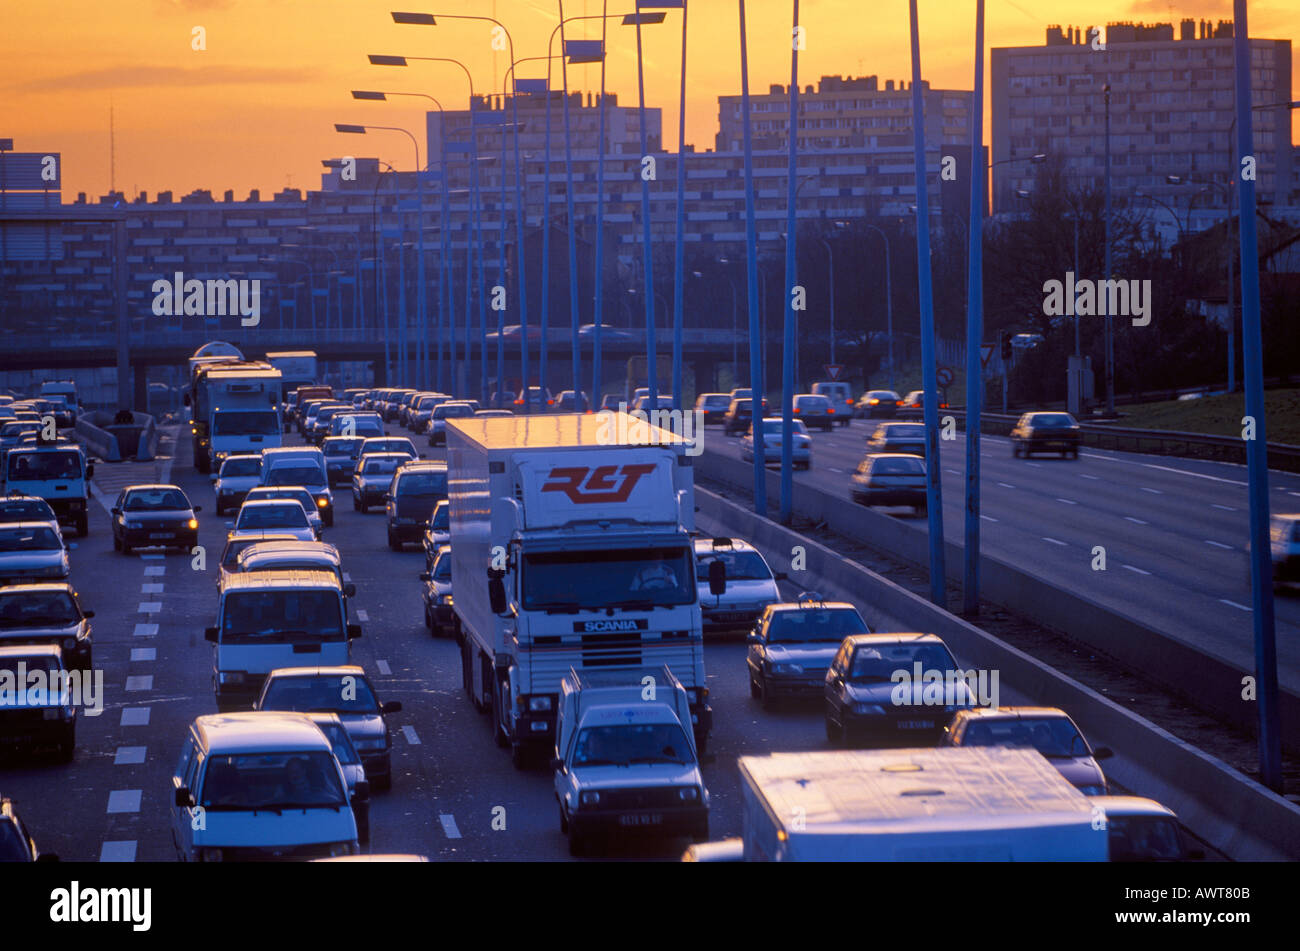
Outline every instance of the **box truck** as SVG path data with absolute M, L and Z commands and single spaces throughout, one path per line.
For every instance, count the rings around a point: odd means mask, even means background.
M 1108 861 L 1108 837 L 1094 803 L 1076 789 L 1037 751 L 1029 748 L 975 747 L 793 753 L 741 757 L 743 850 L 746 861 Z
M 217 362 L 197 367 L 186 401 L 192 412 L 191 428 L 196 468 L 202 472 L 217 471 L 227 455 L 237 453 L 256 453 L 282 444 L 282 422 L 280 412 L 281 372 L 268 364 L 259 362 Z
M 693 472 L 686 439 L 621 414 L 461 418 L 448 423 L 449 498 L 456 614 L 460 617 L 463 685 L 476 708 L 490 711 L 497 744 L 510 747 L 516 766 L 554 746 L 556 710 L 564 674 L 617 667 L 667 666 L 687 692 L 697 748 L 703 750 L 712 721 L 704 672 L 701 621 L 690 532 L 694 526 Z

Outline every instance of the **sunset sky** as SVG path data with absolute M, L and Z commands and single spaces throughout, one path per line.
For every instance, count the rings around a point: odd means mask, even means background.
M 4 64 L 0 137 L 13 137 L 16 151 L 55 151 L 63 153 L 65 201 L 81 191 L 100 196 L 110 185 L 109 113 L 115 111 L 117 187 L 128 194 L 208 188 L 218 197 L 228 187 L 242 200 L 254 186 L 265 195 L 285 187 L 318 188 L 322 158 L 347 154 L 378 156 L 404 169 L 414 165 L 409 140 L 397 133 L 371 133 L 365 140 L 333 132 L 334 121 L 403 126 L 423 140 L 423 101 L 353 102 L 352 88 L 425 92 L 451 108 L 464 108 L 468 87 L 461 72 L 449 64 L 416 63 L 405 69 L 369 66 L 367 53 L 458 57 L 471 69 L 479 93 L 500 87 L 509 59 L 491 49 L 490 24 L 446 19 L 436 27 L 395 25 L 389 10 L 496 16 L 512 32 L 517 57 L 543 55 L 559 6 L 543 0 L 436 0 L 431 6 L 409 0 L 64 0 L 56 4 L 1 0 L 0 59 Z M 910 78 L 907 3 L 902 0 L 803 0 L 801 13 L 808 46 L 799 59 L 801 86 L 825 75 L 879 75 L 881 80 Z M 1170 22 L 1183 17 L 1229 19 L 1230 0 L 1051 0 L 987 0 L 986 38 L 990 46 L 1042 45 L 1047 24 L 1086 26 L 1111 21 Z M 712 149 L 717 122 L 717 95 L 740 92 L 737 3 L 732 0 L 691 0 L 688 46 L 687 142 Z M 971 0 L 921 0 L 922 75 L 936 87 L 971 88 L 974 4 Z M 749 0 L 748 13 L 751 92 L 790 79 L 790 0 Z M 670 11 L 665 25 L 643 28 L 648 105 L 663 108 L 666 146 L 676 148 L 680 12 Z M 609 25 L 609 87 L 623 106 L 637 103 L 635 30 L 614 21 Z M 1300 39 L 1300 4 L 1293 0 L 1251 3 L 1251 35 L 1271 39 Z M 571 69 L 573 88 L 599 89 L 599 66 Z M 601 0 L 568 0 L 566 16 L 600 13 Z M 569 38 L 599 38 L 599 19 L 575 23 Z M 544 76 L 544 63 L 521 65 L 520 77 Z M 632 11 L 635 0 L 610 1 L 610 13 Z M 191 48 L 196 26 L 206 33 L 206 50 Z

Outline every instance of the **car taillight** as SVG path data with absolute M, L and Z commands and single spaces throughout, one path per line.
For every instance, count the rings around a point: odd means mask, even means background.
M 522 399 L 518 399 L 514 401 L 516 406 L 517 405 L 523 405 L 524 401 Z
M 828 414 L 834 414 L 835 412 L 834 408 L 829 406 L 828 410 Z
M 548 399 L 547 402 L 548 405 L 554 405 L 554 400 L 552 399 Z

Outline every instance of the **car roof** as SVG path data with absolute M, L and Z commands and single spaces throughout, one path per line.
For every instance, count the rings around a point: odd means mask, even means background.
M 259 548 L 259 553 L 274 554 L 284 553 L 305 554 L 323 554 L 338 559 L 340 554 L 336 546 L 325 542 L 285 538 L 260 542 L 251 547 Z
M 62 648 L 58 645 L 44 645 L 31 644 L 27 645 L 10 645 L 0 646 L 0 658 L 9 657 L 16 657 L 49 656 L 56 657 L 62 660 Z
M 1056 717 L 1070 719 L 1067 713 L 1061 708 L 1045 706 L 1005 706 L 992 708 L 983 707 L 966 709 L 960 712 L 970 719 L 998 719 L 1011 720 L 1025 718 L 1039 718 Z
M 254 539 L 261 541 L 301 541 L 296 536 L 277 529 L 247 529 L 228 532 L 226 542 L 228 546 L 233 541 L 240 541 Z
M 24 583 L 0 585 L 0 594 L 49 592 L 60 591 L 75 595 L 75 590 L 69 582 L 37 582 L 35 583 Z
M 359 665 L 333 665 L 335 666 L 295 667 L 285 667 L 272 669 L 267 676 L 267 680 L 301 677 L 319 677 L 353 676 L 368 680 L 363 668 Z
M 0 528 L 7 531 L 28 529 L 38 527 L 49 527 L 54 523 L 50 520 L 29 520 L 25 519 L 21 521 L 0 523 Z
M 1092 805 L 1101 807 L 1107 817 L 1148 816 L 1177 817 L 1175 812 L 1157 801 L 1137 796 L 1110 795 L 1089 796 Z
M 298 588 L 318 588 L 323 587 L 340 590 L 338 576 L 332 572 L 308 569 L 278 569 L 267 571 L 237 573 L 228 577 L 224 583 L 223 593 L 241 589 L 260 590 L 282 590 Z
M 781 612 L 796 611 L 808 609 L 852 610 L 856 613 L 860 613 L 855 605 L 847 602 L 835 601 L 814 601 L 806 600 L 801 602 L 780 602 L 768 605 L 768 610 L 774 613 Z
M 449 468 L 447 461 L 436 460 L 416 459 L 408 462 L 400 466 L 398 470 L 399 474 L 417 470 L 428 469 L 439 471 L 445 471 Z
M 252 711 L 201 716 L 195 719 L 193 725 L 209 755 L 249 752 L 302 751 L 332 751 L 332 744 L 320 729 L 303 714 L 266 711 Z
M 279 506 L 289 502 L 297 501 L 293 499 L 273 499 L 254 499 L 244 502 L 240 508 L 247 507 L 251 509 Z M 279 487 L 270 487 L 273 488 L 281 488 Z
M 854 647 L 909 643 L 916 643 L 937 644 L 947 647 L 942 638 L 935 634 L 915 632 L 891 632 L 883 633 L 850 635 L 846 638 Z
M 696 555 L 713 553 L 715 551 L 755 551 L 754 546 L 745 540 L 737 538 L 729 538 L 730 546 L 725 545 L 715 548 L 714 544 L 715 538 L 695 538 L 694 543 Z
M 300 485 L 269 485 L 267 486 L 256 486 L 250 489 L 248 494 L 251 496 L 254 492 L 264 496 L 273 493 L 277 493 L 297 491 L 306 493 L 310 495 L 310 491 L 306 486 Z M 258 498 L 248 499 L 246 495 L 246 500 L 244 504 L 263 500 Z M 269 501 L 273 501 L 277 499 L 274 496 L 265 500 Z
M 905 459 L 924 464 L 924 460 L 920 457 L 909 453 L 867 453 L 863 460 L 890 459 Z

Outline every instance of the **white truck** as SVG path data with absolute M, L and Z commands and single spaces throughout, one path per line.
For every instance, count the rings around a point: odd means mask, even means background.
M 303 351 L 290 351 L 270 352 L 266 353 L 266 362 L 281 371 L 283 383 L 282 389 L 285 396 L 296 391 L 299 386 L 315 384 L 318 379 L 318 357 L 314 351 L 305 350 Z
M 281 446 L 283 429 L 280 407 L 282 377 L 279 370 L 263 362 L 219 362 L 200 366 L 196 369 L 190 393 L 186 394 L 186 403 L 191 406 L 195 464 L 200 472 L 217 471 L 225 457 L 234 453 L 259 453 L 262 449 Z
M 743 850 L 746 861 L 1108 861 L 1108 838 L 1095 804 L 1066 781 L 1050 762 L 1034 749 L 1001 747 L 946 748 L 790 753 L 741 757 Z
M 709 799 L 700 770 L 690 723 L 690 703 L 686 690 L 665 666 L 649 668 L 621 668 L 582 672 L 571 670 L 562 680 L 558 715 L 555 757 L 551 763 L 562 832 L 567 832 L 572 855 L 585 855 L 589 843 L 596 838 L 619 839 L 633 835 L 688 836 L 698 843 L 707 839 Z
M 620 413 L 457 419 L 448 424 L 449 499 L 456 615 L 460 618 L 463 685 L 476 708 L 490 710 L 497 744 L 510 747 L 517 767 L 555 744 L 556 710 L 564 674 L 616 667 L 667 666 L 686 689 L 697 749 L 704 750 L 712 718 L 704 672 L 702 630 L 691 537 L 694 521 L 693 473 L 687 440 Z

